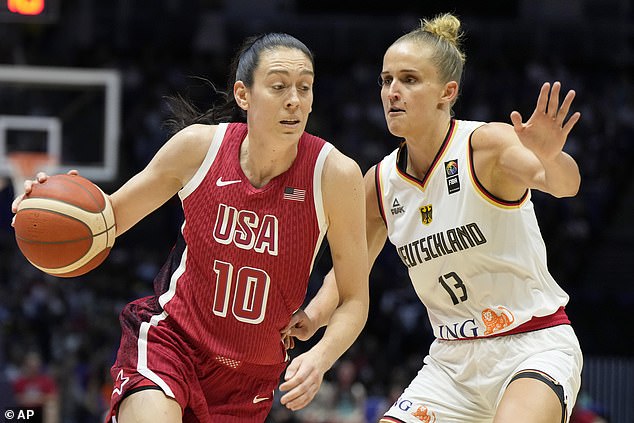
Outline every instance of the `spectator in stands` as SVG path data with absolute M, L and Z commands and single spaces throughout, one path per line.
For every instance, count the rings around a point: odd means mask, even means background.
M 22 408 L 35 410 L 36 414 L 42 417 L 42 423 L 55 423 L 59 422 L 59 406 L 58 389 L 56 381 L 45 371 L 40 354 L 35 351 L 31 351 L 26 354 L 21 368 L 21 372 L 13 382 L 13 389 L 17 406 Z

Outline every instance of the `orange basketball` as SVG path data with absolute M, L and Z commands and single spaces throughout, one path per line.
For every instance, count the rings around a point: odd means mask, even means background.
M 87 179 L 77 175 L 60 174 L 51 176 L 43 183 L 33 185 L 33 189 L 19 204 L 14 224 L 15 234 L 18 246 L 25 257 L 37 268 L 51 275 L 61 277 L 72 277 L 85 274 L 102 263 L 108 255 L 115 239 L 115 229 L 114 214 L 109 200 L 100 188 Z

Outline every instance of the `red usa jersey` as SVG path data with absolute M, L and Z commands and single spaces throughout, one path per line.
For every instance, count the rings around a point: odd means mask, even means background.
M 284 362 L 286 355 L 280 337 L 280 332 L 303 302 L 314 261 L 327 229 L 327 223 L 322 205 L 321 178 L 324 162 L 333 145 L 317 137 L 304 133 L 299 140 L 297 156 L 290 168 L 261 188 L 253 187 L 239 165 L 240 147 L 247 134 L 247 125 L 239 123 L 219 125 L 204 161 L 193 177 L 179 193 L 184 212 L 181 236 L 155 283 L 155 290 L 162 308 L 186 339 L 204 352 L 217 355 L 231 363 L 243 362 L 266 365 Z

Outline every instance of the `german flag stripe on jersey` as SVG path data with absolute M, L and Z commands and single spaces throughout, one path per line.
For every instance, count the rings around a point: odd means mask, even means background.
M 455 134 L 456 121 L 452 118 L 449 128 L 441 146 L 425 175 L 422 181 L 406 173 L 407 164 L 406 156 L 402 157 L 401 154 L 403 153 L 407 154 L 406 144 L 402 142 L 397 160 L 397 173 L 402 179 L 423 190 L 425 189 L 429 180 L 448 148 Z
M 473 157 L 472 137 L 473 133 L 469 137 L 469 141 L 467 144 L 468 152 L 467 156 L 469 161 L 468 165 L 470 178 L 477 192 L 486 200 L 493 205 L 496 206 L 508 209 L 519 208 L 528 198 L 529 190 L 525 191 L 521 198 L 515 201 L 509 201 L 501 199 L 490 193 L 481 183 L 478 179 L 475 173 Z

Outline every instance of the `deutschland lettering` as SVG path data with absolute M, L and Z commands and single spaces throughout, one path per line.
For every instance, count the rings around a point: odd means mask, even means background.
M 480 245 L 485 244 L 487 241 L 483 233 L 475 222 L 469 224 L 429 235 L 397 248 L 397 252 L 405 265 L 410 268 L 439 257 L 459 251 L 465 250 Z

